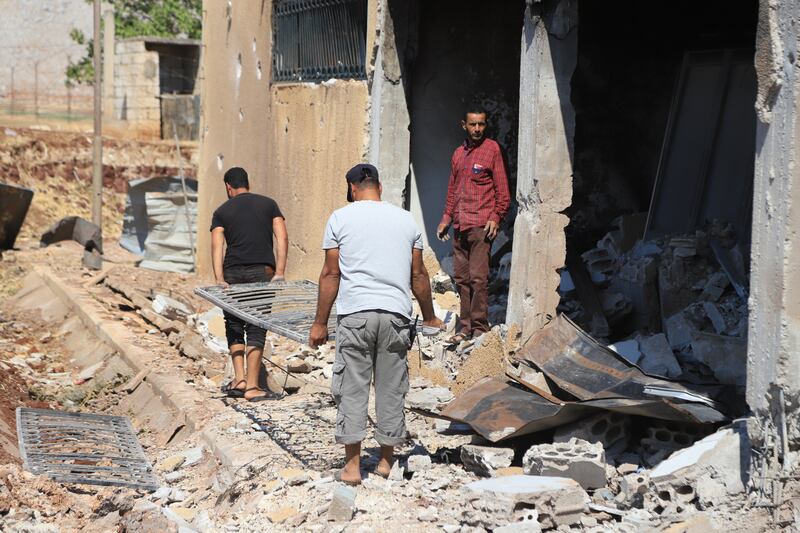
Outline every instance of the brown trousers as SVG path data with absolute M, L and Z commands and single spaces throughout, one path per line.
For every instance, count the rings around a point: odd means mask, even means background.
M 460 331 L 466 335 L 479 335 L 489 330 L 488 317 L 488 293 L 489 261 L 491 242 L 487 237 L 483 227 L 476 227 L 463 231 L 455 230 L 454 235 L 454 277 L 457 284 L 460 298 Z

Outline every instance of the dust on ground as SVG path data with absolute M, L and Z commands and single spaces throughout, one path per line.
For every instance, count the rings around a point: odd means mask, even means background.
M 409 375 L 412 379 L 418 377 L 426 379 L 436 386 L 444 386 L 446 387 L 450 385 L 450 381 L 441 369 L 431 367 L 421 361 L 419 350 L 411 349 L 407 355 L 409 370 Z

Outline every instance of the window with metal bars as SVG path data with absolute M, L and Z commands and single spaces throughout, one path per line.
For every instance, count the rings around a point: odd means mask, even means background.
M 367 0 L 275 0 L 273 18 L 273 81 L 297 81 L 318 82 L 332 78 L 349 79 L 364 79 L 366 75 L 365 59 L 366 51 Z

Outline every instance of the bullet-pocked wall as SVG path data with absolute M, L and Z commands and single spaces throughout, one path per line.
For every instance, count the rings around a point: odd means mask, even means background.
M 227 199 L 222 179 L 226 169 L 235 166 L 245 167 L 251 177 L 251 187 L 254 192 L 265 193 L 268 179 L 267 150 L 268 139 L 266 121 L 269 109 L 269 66 L 271 62 L 271 2 L 252 0 L 231 2 L 227 0 L 206 0 L 204 4 L 200 76 L 201 80 L 201 125 L 198 170 L 199 191 L 197 233 L 197 270 L 200 275 L 211 276 L 210 237 L 209 229 L 213 211 Z
M 369 108 L 369 81 L 363 80 L 332 79 L 320 82 L 272 82 L 273 2 L 252 0 L 232 3 L 221 1 L 207 1 L 203 37 L 203 127 L 199 174 L 198 271 L 203 275 L 211 274 L 209 226 L 212 212 L 226 199 L 222 179 L 226 168 L 239 165 L 249 170 L 252 191 L 270 196 L 277 201 L 286 219 L 290 243 L 287 276 L 294 279 L 317 279 L 322 263 L 321 241 L 325 223 L 333 210 L 346 205 L 344 175 L 349 167 L 367 159 Z M 378 0 L 369 0 L 367 4 L 366 43 L 367 76 L 372 74 Z

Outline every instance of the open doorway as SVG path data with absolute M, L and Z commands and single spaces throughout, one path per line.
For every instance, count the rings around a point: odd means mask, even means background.
M 410 76 L 409 92 L 411 133 L 411 172 L 408 190 L 408 206 L 424 233 L 425 240 L 444 270 L 452 276 L 452 243 L 438 241 L 435 232 L 444 209 L 452 153 L 466 139 L 460 125 L 466 106 L 477 102 L 488 110 L 488 137 L 496 139 L 505 152 L 512 202 L 510 213 L 503 222 L 501 235 L 496 239 L 492 254 L 493 280 L 505 275 L 505 287 L 496 282 L 490 310 L 495 322 L 504 322 L 507 293 L 507 265 L 500 265 L 503 256 L 510 257 L 513 222 L 515 211 L 514 201 L 518 122 L 520 38 L 525 3 L 521 1 L 489 3 L 478 0 L 419 2 L 416 53 Z
M 613 344 L 635 363 L 655 366 L 647 370 L 673 377 L 713 378 L 718 382 L 743 388 L 746 374 L 747 293 L 756 121 L 755 111 L 756 77 L 753 62 L 759 3 L 749 0 L 730 10 L 721 2 L 656 2 L 643 9 L 633 2 L 599 2 L 584 0 L 579 2 L 580 24 L 577 65 L 571 82 L 575 121 L 573 198 L 567 230 L 567 267 L 562 273 L 560 309 L 597 337 Z

